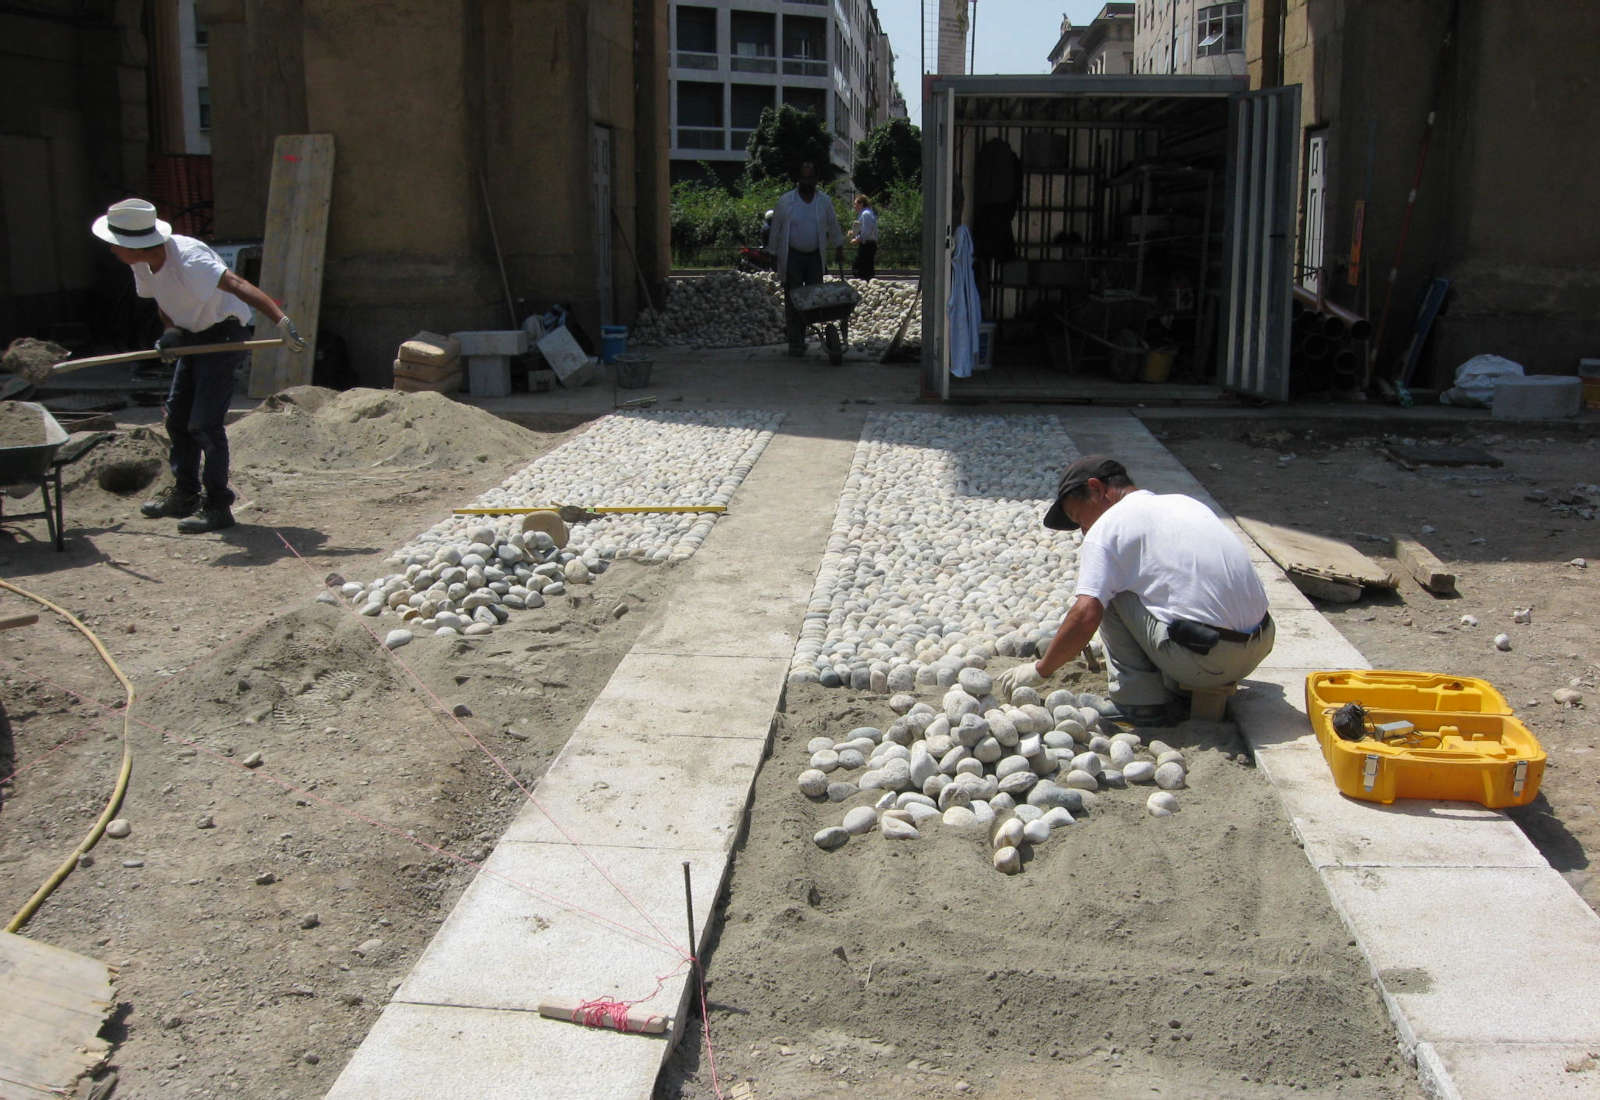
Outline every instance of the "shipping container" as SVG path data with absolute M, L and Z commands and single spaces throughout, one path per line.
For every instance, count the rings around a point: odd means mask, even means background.
M 965 76 L 926 78 L 924 96 L 923 393 L 939 399 L 1128 400 L 1220 396 L 1228 391 L 1280 402 L 1287 397 L 1299 115 L 1299 87 L 1250 92 L 1243 78 L 1198 76 Z M 995 325 L 987 369 L 952 377 L 949 315 L 957 225 L 969 232 L 981 322 Z

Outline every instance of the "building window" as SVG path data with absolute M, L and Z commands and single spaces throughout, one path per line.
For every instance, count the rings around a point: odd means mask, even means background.
M 692 82 L 680 80 L 677 85 L 677 146 L 682 149 L 723 150 L 727 149 L 723 118 L 723 86 L 719 84 Z
M 209 132 L 211 125 L 211 103 L 209 86 L 202 85 L 197 87 L 198 127 L 201 132 Z
M 1200 9 L 1197 20 L 1199 32 L 1195 56 L 1211 56 L 1231 52 L 1242 52 L 1244 45 L 1244 2 L 1233 2 L 1216 4 Z
M 199 47 L 207 47 L 209 38 L 208 27 L 200 21 L 197 4 L 191 7 L 194 23 L 194 46 Z
M 683 5 L 677 8 L 677 50 L 713 54 L 718 53 L 717 12 L 713 8 Z

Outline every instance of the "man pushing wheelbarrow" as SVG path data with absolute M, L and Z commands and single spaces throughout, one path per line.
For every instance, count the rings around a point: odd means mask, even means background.
M 821 286 L 825 270 L 824 252 L 831 246 L 842 270 L 844 259 L 844 235 L 830 198 L 818 190 L 818 172 L 814 162 L 806 161 L 799 166 L 795 188 L 781 196 L 775 209 L 772 237 L 772 247 L 785 290 L 785 318 L 789 355 L 804 356 L 806 326 L 818 319 L 805 317 L 796 307 L 795 292 L 802 288 Z M 830 345 L 830 359 L 834 361 L 833 352 Z

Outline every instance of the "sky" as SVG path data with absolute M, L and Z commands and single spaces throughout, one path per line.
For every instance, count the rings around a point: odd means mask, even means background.
M 977 73 L 1034 74 L 1048 72 L 1046 58 L 1059 37 L 1061 15 L 1065 14 L 1076 24 L 1089 23 L 1102 7 L 1102 0 L 979 0 L 975 5 L 976 60 L 972 70 Z M 907 102 L 911 121 L 920 126 L 921 104 L 921 82 L 918 74 L 922 63 L 920 10 L 925 0 L 874 0 L 882 24 L 895 53 L 895 75 Z M 930 23 L 938 6 L 931 0 L 927 0 Z M 930 28 L 929 70 L 936 64 L 931 54 L 932 32 Z

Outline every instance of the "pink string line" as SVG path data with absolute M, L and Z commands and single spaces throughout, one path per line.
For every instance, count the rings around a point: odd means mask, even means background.
M 497 755 L 452 714 L 450 710 L 419 675 L 392 650 L 382 644 L 375 631 L 365 623 L 348 602 L 341 602 L 341 606 L 372 639 L 382 653 L 395 663 L 422 693 L 433 702 L 440 716 L 446 718 L 500 770 L 523 794 L 527 802 L 533 805 L 563 837 L 618 894 L 652 928 L 663 943 L 672 944 L 672 940 L 643 906 L 638 903 L 599 863 L 593 856 L 534 796 L 532 792 Z M 290 553 L 303 564 L 315 580 L 316 572 L 295 547 L 278 530 L 273 531 Z M 673 947 L 681 955 L 687 954 L 679 947 Z
M 33 767 L 43 762 L 55 752 L 77 740 L 91 730 L 99 727 L 93 725 L 82 727 L 48 750 L 19 767 L 8 775 L 0 778 L 0 786 L 9 783 Z

